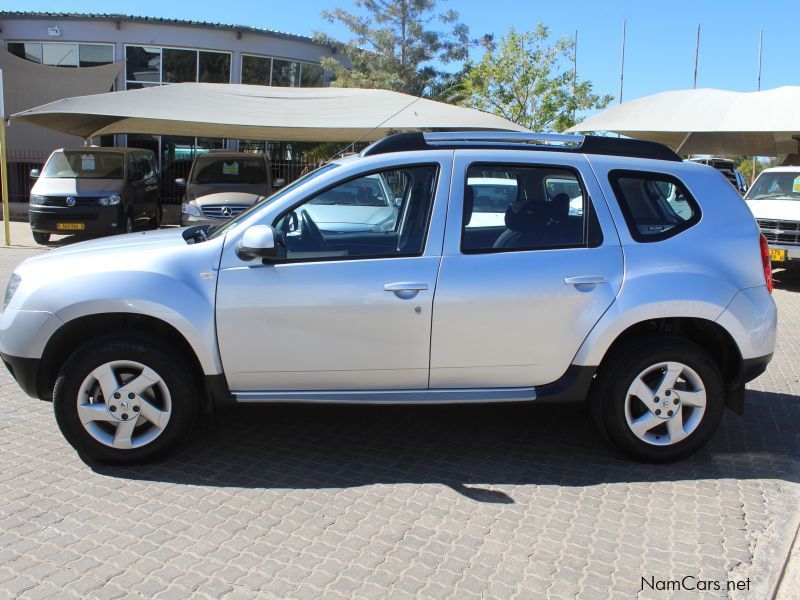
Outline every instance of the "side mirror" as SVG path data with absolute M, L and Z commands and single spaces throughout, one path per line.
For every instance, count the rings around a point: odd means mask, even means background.
M 38 179 L 40 175 L 40 170 L 38 169 L 32 169 L 30 172 L 30 178 L 33 179 Z
M 402 198 L 399 197 L 394 199 L 394 206 L 398 208 L 402 206 L 403 198 Z
M 181 187 L 185 187 L 186 185 L 186 179 L 184 178 L 176 178 L 175 181 L 176 186 Z
M 286 183 L 285 179 L 281 178 L 279 178 L 273 181 L 273 188 L 278 188 L 283 187 Z
M 251 260 L 257 258 L 276 258 L 278 254 L 277 235 L 275 230 L 272 226 L 266 225 L 255 225 L 250 227 L 246 230 L 237 244 L 236 249 L 236 253 L 239 258 L 243 260 Z

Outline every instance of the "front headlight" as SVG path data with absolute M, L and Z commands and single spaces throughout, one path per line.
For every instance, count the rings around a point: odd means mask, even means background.
M 201 217 L 202 214 L 198 206 L 191 202 L 182 204 L 182 213 L 189 216 L 197 217 Z
M 110 206 L 120 204 L 121 200 L 121 196 L 117 194 L 110 195 L 112 196 L 99 199 L 98 204 L 101 206 Z
M 34 194 L 30 194 L 30 204 L 33 205 L 44 205 L 46 201 L 46 197 L 41 195 Z
M 15 273 L 14 272 L 9 279 L 4 298 L 2 310 L 4 311 L 6 309 L 14 295 L 17 290 L 21 280 L 20 276 Z

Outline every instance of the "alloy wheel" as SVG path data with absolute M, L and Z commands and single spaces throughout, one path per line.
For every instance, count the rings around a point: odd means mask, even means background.
M 624 407 L 626 420 L 629 428 L 640 440 L 652 445 L 662 446 L 675 444 L 685 439 L 695 431 L 701 423 L 706 407 L 706 392 L 700 376 L 690 367 L 680 362 L 669 361 L 657 363 L 646 368 L 636 376 L 627 390 Z
M 170 420 L 172 405 L 170 393 L 162 377 L 150 367 L 135 361 L 116 360 L 99 365 L 85 378 L 79 389 L 77 400 L 78 418 L 91 437 L 104 445 L 123 450 L 145 446 L 161 435 Z

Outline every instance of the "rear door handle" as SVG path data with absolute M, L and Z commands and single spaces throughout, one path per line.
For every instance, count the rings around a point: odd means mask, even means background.
M 581 276 L 577 276 L 567 277 L 563 280 L 565 284 L 574 285 L 597 285 L 605 283 L 606 281 L 605 277 L 601 276 L 589 275 L 585 275 Z
M 400 282 L 396 282 L 394 283 L 388 283 L 384 285 L 384 290 L 392 292 L 405 291 L 420 291 L 428 289 L 428 283 Z

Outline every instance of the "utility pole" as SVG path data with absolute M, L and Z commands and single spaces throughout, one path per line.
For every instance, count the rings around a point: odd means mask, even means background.
M 696 49 L 694 67 L 693 85 L 693 89 L 696 89 L 697 85 L 697 77 L 699 57 L 700 36 L 701 30 L 701 25 L 702 24 L 698 23 L 696 35 Z
M 575 121 L 576 115 L 576 102 L 577 72 L 577 59 L 578 37 L 578 33 L 577 28 L 574 35 L 573 60 L 573 73 L 572 86 L 573 108 L 572 120 Z
M 761 79 L 762 61 L 763 39 L 763 31 L 761 29 L 759 37 L 758 65 L 757 74 L 757 91 L 761 91 Z M 753 160 L 751 182 L 750 181 L 751 186 L 755 180 L 756 174 L 756 168 L 758 157 L 754 156 Z
M 6 122 L 4 102 L 3 72 L 0 68 L 0 169 L 2 169 L 0 176 L 0 193 L 2 193 L 2 210 L 4 226 L 5 246 L 11 245 L 8 188 L 8 169 L 6 135 Z
M 622 40 L 621 65 L 620 81 L 619 92 L 619 102 L 621 105 L 623 98 L 624 69 L 625 59 L 626 28 L 627 20 L 625 17 L 623 21 Z

